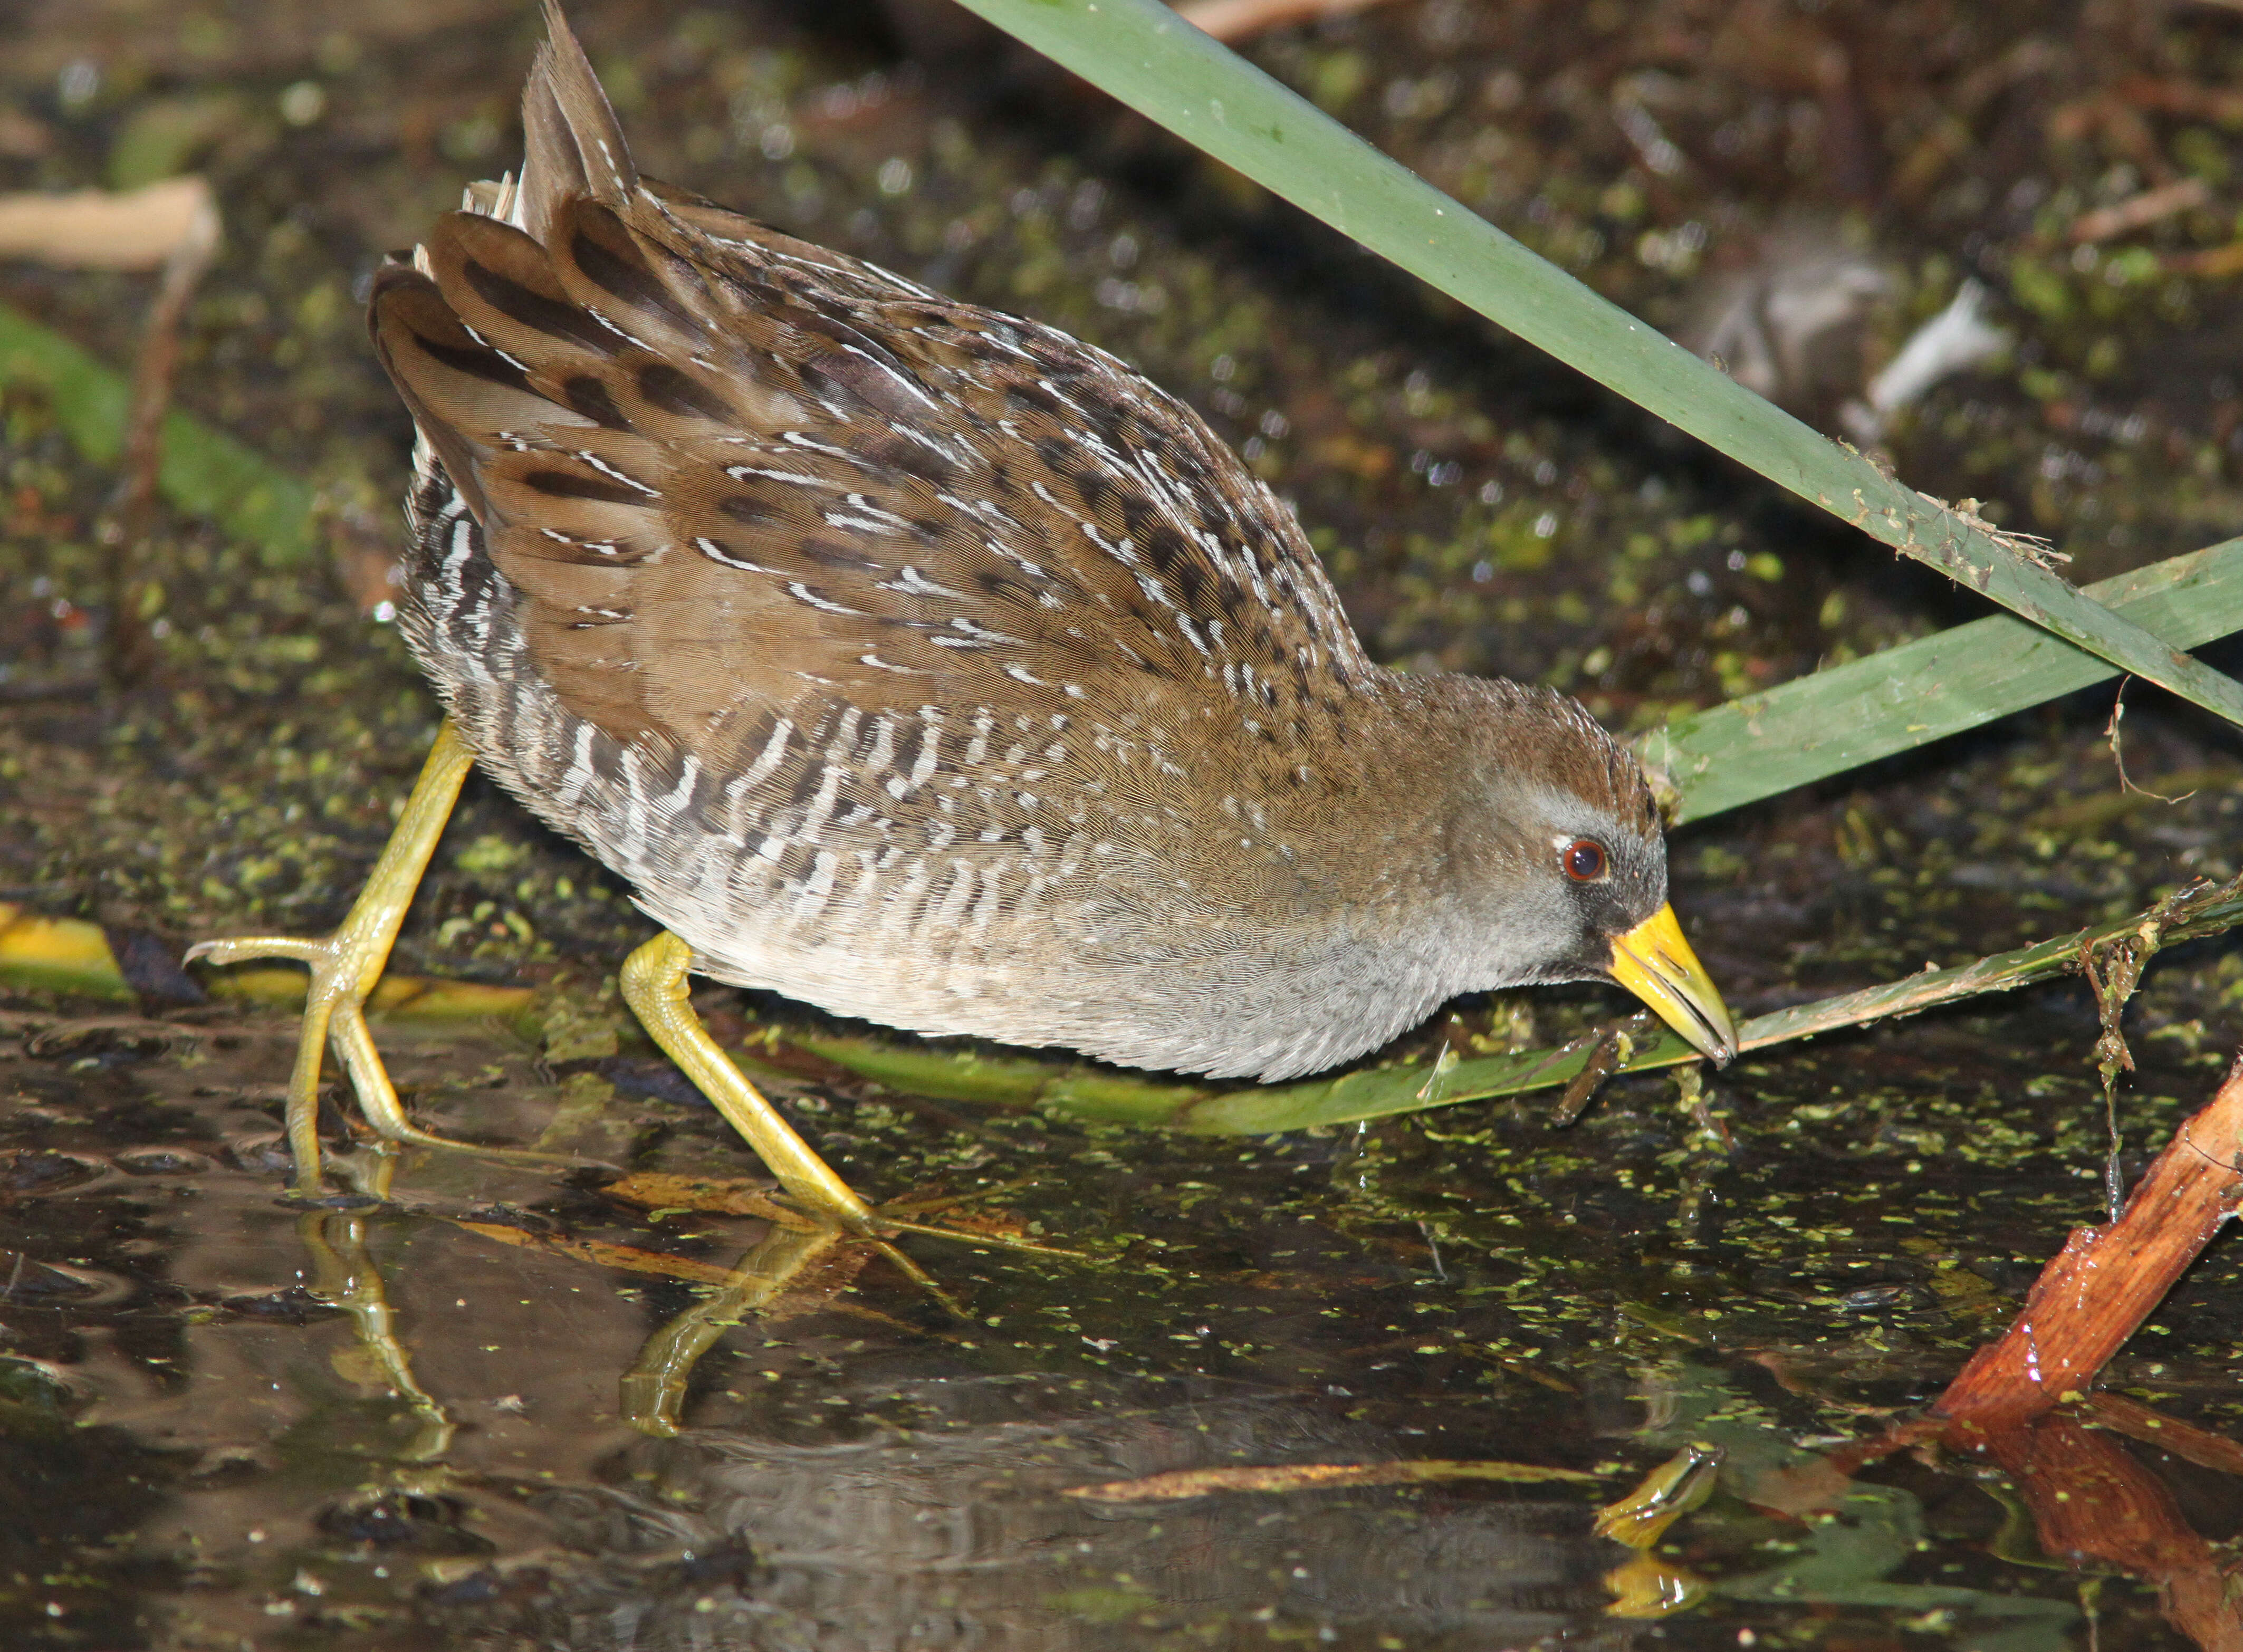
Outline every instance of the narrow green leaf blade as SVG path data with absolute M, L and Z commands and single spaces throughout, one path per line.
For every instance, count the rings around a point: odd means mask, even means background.
M 2092 601 L 2060 578 L 1749 392 L 1505 235 L 1177 17 L 1159 0 L 961 0 L 975 12 L 1215 157 L 1439 289 L 1745 465 L 2080 647 L 2242 725 L 2243 687 Z
M 1669 817 L 1674 824 L 1705 818 L 1953 734 L 2118 675 L 2109 664 L 2018 620 L 1997 614 L 1671 721 L 1640 738 L 1638 750 L 1647 765 L 1664 772 L 1675 795 Z M 2192 648 L 2243 629 L 2243 539 L 2234 539 L 2098 583 L 2085 594 L 2178 649 Z
M 1458 1062 L 1443 1072 L 1428 1066 L 1362 1071 L 1328 1081 L 1223 1091 L 1177 1108 L 1158 1122 L 1197 1134 L 1268 1134 L 1318 1125 L 1353 1123 L 1565 1084 L 1582 1069 L 1588 1051 L 1543 1049 Z M 2047 980 L 2075 969 L 2084 947 L 2139 931 L 2145 919 L 2138 914 L 1947 969 L 1935 970 L 1751 1019 L 1739 1028 L 1740 1049 L 1748 1052 Z M 2202 886 L 2160 925 L 2165 945 L 2243 925 L 2243 878 L 2221 887 Z M 1670 1033 L 1639 1047 L 1621 1071 L 1637 1072 L 1700 1060 L 1698 1053 Z M 1042 1103 L 1064 1111 L 1065 1097 L 1054 1095 Z
M 235 537 L 256 546 L 266 566 L 293 566 L 309 558 L 314 547 L 311 488 L 248 446 L 182 411 L 172 410 L 165 420 L 158 480 L 162 494 L 181 510 L 212 520 Z M 85 459 L 98 464 L 114 464 L 122 448 L 130 392 L 128 381 L 71 341 L 10 307 L 0 304 L 0 382 L 33 385 L 45 391 L 64 432 Z

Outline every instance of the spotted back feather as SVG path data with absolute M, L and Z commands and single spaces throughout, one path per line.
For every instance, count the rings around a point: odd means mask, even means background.
M 1042 327 L 939 299 L 881 272 L 801 249 L 738 217 L 704 206 L 689 228 L 662 197 L 643 188 L 622 212 L 582 194 L 552 206 L 549 245 L 493 217 L 453 213 L 430 236 L 421 269 L 387 273 L 375 300 L 376 337 L 421 427 L 482 523 L 499 567 L 535 600 L 540 655 L 567 704 L 619 734 L 657 733 L 697 750 L 746 711 L 823 687 L 868 705 L 1008 698 L 1074 708 L 1090 693 L 1258 735 L 1305 736 L 1317 711 L 1334 715 L 1369 665 L 1296 521 L 1188 409 L 1114 360 Z

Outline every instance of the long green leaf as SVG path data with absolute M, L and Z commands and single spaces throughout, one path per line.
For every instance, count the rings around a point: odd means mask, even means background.
M 974 1051 L 791 1030 L 786 1041 L 894 1088 L 925 1096 L 1046 1110 L 1087 1120 L 1215 1135 L 1257 1135 L 1358 1122 L 1565 1085 L 1583 1070 L 1588 1048 L 1544 1049 L 1436 1065 L 1378 1068 L 1292 1084 L 1231 1088 L 1160 1082 L 1108 1069 L 985 1056 Z M 2155 928 L 2158 946 L 2216 934 L 2243 925 L 2243 876 L 2222 885 L 2199 883 L 2158 908 L 1991 956 L 1753 1018 L 1739 1027 L 1740 1049 L 1749 1052 L 2022 987 L 2074 971 L 2085 948 Z M 1698 1052 L 1663 1028 L 1646 1036 L 1619 1070 L 1638 1073 L 1702 1060 Z
M 175 408 L 164 420 L 158 481 L 163 495 L 183 511 L 213 520 L 236 537 L 257 547 L 266 566 L 291 566 L 305 561 L 313 550 L 311 489 L 238 440 Z M 31 384 L 46 392 L 64 432 L 84 456 L 96 464 L 114 463 L 122 449 L 130 390 L 126 379 L 65 338 L 5 305 L 0 305 L 0 384 Z
M 2107 664 L 2017 620 L 1998 614 L 1671 721 L 1643 737 L 1638 747 L 1647 765 L 1667 777 L 1672 823 L 1705 818 L 1945 737 L 2117 675 Z M 2234 539 L 2098 583 L 2086 594 L 2177 648 L 2192 648 L 2243 628 L 2243 539 Z
M 1216 1135 L 1256 1135 L 1374 1119 L 1566 1084 L 1584 1068 L 1590 1051 L 1569 1048 L 1534 1050 L 1439 1065 L 1369 1069 L 1303 1083 L 1237 1089 L 1198 1089 L 1139 1081 L 1090 1069 L 1057 1070 L 1031 1095 L 1014 1094 L 1006 1099 L 1078 1117 Z M 1748 1020 L 1739 1028 L 1740 1049 L 1748 1052 L 2031 984 L 2076 970 L 2084 947 L 2141 931 L 2148 916 L 2138 914 L 1951 968 L 1933 971 Z M 2202 885 L 2165 911 L 2159 924 L 2162 945 L 2217 933 L 2243 925 L 2243 878 L 2222 886 Z M 1683 1064 L 1702 1057 L 1673 1034 L 1662 1030 L 1639 1045 L 1620 1070 L 1634 1072 Z M 845 1062 L 845 1041 L 822 1041 L 815 1046 Z M 942 1052 L 924 1052 L 923 1059 L 940 1063 Z
M 1751 469 L 1973 588 L 2066 641 L 2242 725 L 2243 687 L 2098 604 L 1965 518 L 1887 476 L 1858 454 L 1822 437 L 1600 297 L 1358 138 L 1305 101 L 1178 17 L 1158 0 L 961 0 L 975 12 L 1213 156 L 1452 296 Z

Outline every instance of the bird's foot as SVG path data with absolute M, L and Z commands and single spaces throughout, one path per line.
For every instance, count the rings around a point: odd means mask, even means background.
M 415 1128 L 405 1112 L 367 1025 L 363 1006 L 380 981 L 408 908 L 474 759 L 448 718 L 441 729 L 388 842 L 378 858 L 361 893 L 335 933 L 323 940 L 262 934 L 205 941 L 189 948 L 185 960 L 229 965 L 271 958 L 305 963 L 312 974 L 286 1102 L 286 1128 L 294 1163 L 294 1192 L 314 1200 L 321 1195 L 317 1111 L 323 1050 L 332 1042 L 368 1124 L 387 1142 L 474 1152 L 539 1165 L 579 1162 L 564 1156 L 455 1142 Z
M 293 1193 L 314 1200 L 323 1195 L 317 1118 L 324 1049 L 332 1043 L 367 1124 L 379 1139 L 392 1143 L 470 1152 L 513 1163 L 537 1165 L 577 1164 L 569 1156 L 461 1142 L 421 1129 L 407 1115 L 366 1021 L 365 1002 L 380 979 L 393 933 L 368 935 L 383 923 L 383 914 L 367 911 L 376 893 L 371 886 L 340 928 L 324 940 L 264 934 L 207 940 L 189 948 L 185 958 L 225 966 L 272 959 L 303 963 L 310 971 L 306 998 L 286 1103 L 285 1125 L 294 1164 Z
M 275 959 L 303 963 L 311 973 L 286 1105 L 286 1129 L 295 1167 L 294 1190 L 306 1198 L 320 1197 L 321 1188 L 317 1129 L 318 1095 L 324 1050 L 332 1036 L 359 1096 L 365 1117 L 376 1134 L 394 1141 L 414 1142 L 424 1136 L 405 1115 L 365 1024 L 362 1007 L 387 958 L 387 936 L 369 959 L 364 941 L 370 887 L 340 929 L 325 940 L 271 935 L 249 935 L 205 941 L 189 948 L 185 958 L 225 966 Z

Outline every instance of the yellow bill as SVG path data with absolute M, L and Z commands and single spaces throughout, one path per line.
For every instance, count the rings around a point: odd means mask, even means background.
M 1640 998 L 1683 1039 L 1719 1064 L 1726 1064 L 1737 1052 L 1734 1024 L 1725 1003 L 1683 936 L 1671 905 L 1664 905 L 1654 914 L 1613 941 L 1609 970 L 1613 978 Z

